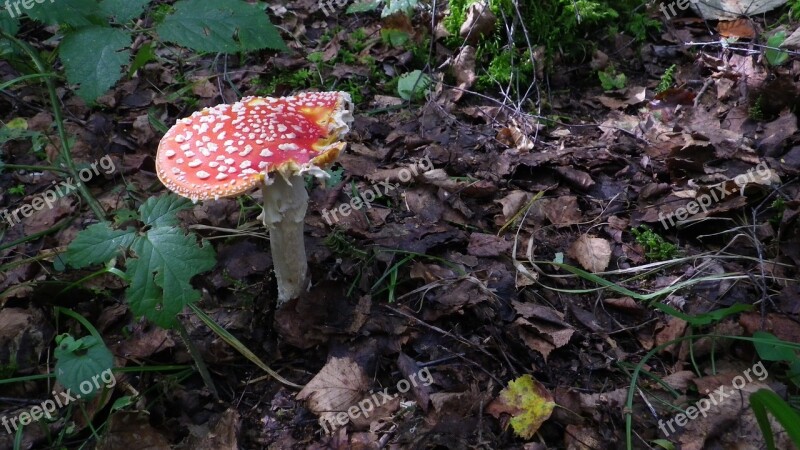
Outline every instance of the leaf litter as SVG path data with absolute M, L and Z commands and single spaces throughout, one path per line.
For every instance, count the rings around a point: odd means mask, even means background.
M 167 324 L 174 311 L 153 314 L 152 291 L 193 300 L 273 367 L 306 387 L 297 394 L 266 378 L 197 321 L 179 315 L 229 398 L 217 404 L 196 375 L 155 404 L 145 402 L 112 414 L 98 448 L 114 448 L 134 438 L 156 449 L 181 443 L 187 448 L 381 448 L 443 443 L 448 448 L 536 448 L 531 439 L 569 448 L 616 448 L 624 438 L 622 414 L 630 380 L 625 369 L 655 347 L 688 336 L 688 321 L 653 310 L 647 302 L 607 290 L 540 262 L 563 261 L 644 293 L 709 273 L 747 273 L 751 280 L 690 286 L 661 300 L 687 314 L 698 314 L 739 303 L 756 304 L 763 309 L 724 318 L 709 330 L 728 336 L 749 336 L 765 330 L 789 342 L 800 342 L 797 280 L 800 152 L 796 114 L 798 61 L 772 67 L 759 56 L 717 45 L 701 21 L 673 20 L 640 51 L 641 62 L 624 61 L 622 48 L 613 39 L 592 62 L 600 68 L 610 60 L 627 68 L 630 86 L 605 93 L 597 84 L 577 82 L 595 74 L 584 64 L 551 79 L 553 112 L 572 119 L 552 121 L 477 95 L 476 41 L 453 54 L 437 43 L 430 51 L 455 74 L 450 81 L 434 71 L 428 98 L 413 101 L 413 91 L 377 93 L 367 82 L 378 72 L 393 77 L 410 70 L 413 54 L 378 39 L 381 29 L 402 30 L 421 43 L 426 37 L 422 21 L 347 15 L 340 31 L 307 0 L 269 7 L 286 22 L 293 54 L 280 54 L 221 70 L 208 55 L 187 63 L 176 54 L 148 64 L 100 98 L 97 110 L 70 93 L 63 94 L 75 159 L 85 165 L 108 153 L 118 162 L 119 172 L 88 184 L 107 210 L 130 210 L 112 225 L 96 225 L 76 197 L 67 197 L 4 231 L 2 244 L 36 233 L 51 231 L 43 238 L 0 249 L 0 318 L 1 366 L 21 375 L 44 373 L 57 325 L 48 307 L 67 304 L 93 320 L 121 365 L 191 363 L 176 333 L 133 318 L 143 312 L 156 323 Z M 161 204 L 152 158 L 161 133 L 153 123 L 170 123 L 188 111 L 255 93 L 271 72 L 315 70 L 352 84 L 363 97 L 347 151 L 338 162 L 344 176 L 334 186 L 313 186 L 305 236 L 314 283 L 307 296 L 275 312 L 272 262 L 248 204 L 226 199 L 201 205 Z M 636 431 L 645 441 L 661 438 L 656 424 L 706 386 L 720 385 L 754 357 L 752 348 L 740 342 L 701 340 L 668 345 L 644 366 L 680 395 L 667 399 L 663 384 L 642 382 L 633 407 Z M 736 442 L 762 442 L 745 397 L 733 400 L 675 433 L 682 448 L 735 448 Z M 653 262 L 629 230 L 644 223 L 695 259 L 661 267 L 649 276 L 633 277 L 626 271 Z M 126 261 L 129 276 L 147 279 L 147 293 L 128 291 L 114 276 L 101 275 L 66 296 L 60 291 L 91 272 L 63 270 L 71 262 L 78 268 L 113 257 Z M 57 161 L 58 150 L 49 115 L 13 96 L 1 98 L 4 123 L 24 116 L 30 130 L 46 134 L 45 160 Z M 19 207 L 55 180 L 51 175 L 5 170 L 0 181 L 2 206 Z M 398 183 L 370 208 L 356 211 L 330 227 L 320 214 L 383 182 Z M 356 418 L 326 434 L 319 428 L 378 390 L 393 396 L 369 417 Z M 484 1 L 469 7 L 463 39 L 496 33 Z M 748 40 L 761 31 L 761 20 L 732 17 L 715 28 L 722 37 Z M 369 38 L 357 53 L 375 60 L 339 61 L 351 27 L 364 27 Z M 29 143 L 6 141 L 0 159 L 9 164 L 38 164 Z M 192 241 L 179 224 L 206 238 L 189 254 L 159 252 L 176 241 Z M 692 357 L 719 360 L 728 365 L 717 374 L 692 375 Z M 397 386 L 425 367 L 433 374 L 433 384 L 400 393 Z M 656 94 L 659 76 L 673 61 L 679 67 L 672 87 Z M 773 377 L 745 389 L 793 390 L 788 380 Z M 142 392 L 164 381 L 158 377 L 127 377 L 132 389 Z M 183 78 L 194 102 L 160 93 L 177 86 Z M 405 182 L 402 171 L 426 158 L 433 164 Z M 762 161 L 769 169 L 743 184 L 736 181 Z M 18 385 L 3 385 L 4 397 L 33 396 Z M 23 443 L 44 443 L 44 434 L 28 426 Z M 690 217 L 681 212 L 710 197 L 717 199 Z M 286 80 L 275 82 L 274 96 L 295 90 Z M 165 267 L 180 268 L 182 276 L 164 280 Z M 796 30 L 784 42 L 784 48 L 798 48 Z M 316 51 L 328 67 L 305 58 Z M 20 183 L 26 188 L 22 197 L 9 190 Z M 3 404 L 3 414 L 17 414 L 18 408 Z M 63 427 L 63 421 L 47 425 L 52 433 Z M 675 45 L 704 40 L 705 47 Z M 3 76 L 16 73 L 3 62 Z M 12 445 L 0 432 L 0 446 Z

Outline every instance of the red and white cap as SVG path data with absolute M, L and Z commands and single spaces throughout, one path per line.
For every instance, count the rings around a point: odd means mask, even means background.
M 258 97 L 247 97 L 233 104 L 222 104 L 193 113 L 190 117 L 181 119 L 164 135 L 157 150 L 156 169 L 158 177 L 168 189 L 193 201 L 240 195 L 265 182 L 269 185 L 269 173 L 277 171 L 286 177 L 307 172 L 319 175 L 322 167 L 330 165 L 347 145 L 342 140 L 353 120 L 351 98 L 347 92 L 310 92 L 282 98 Z

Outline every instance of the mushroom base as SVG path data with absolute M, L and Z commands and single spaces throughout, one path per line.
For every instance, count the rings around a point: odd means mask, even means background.
M 261 217 L 265 226 L 269 230 L 272 258 L 278 286 L 278 306 L 301 295 L 308 287 L 308 269 L 304 241 L 304 222 L 308 201 L 303 175 L 293 175 L 286 179 L 280 174 L 275 174 L 270 185 L 264 184 L 262 188 L 264 209 Z

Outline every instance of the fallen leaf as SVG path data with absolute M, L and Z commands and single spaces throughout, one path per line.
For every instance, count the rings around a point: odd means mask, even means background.
M 607 268 L 610 261 L 611 253 L 610 243 L 606 239 L 591 237 L 588 235 L 582 235 L 571 245 L 567 253 L 572 258 L 577 260 L 583 268 L 593 273 L 601 272 Z
M 345 411 L 352 405 L 366 396 L 369 385 L 369 380 L 363 369 L 353 360 L 348 357 L 341 358 L 333 357 L 326 364 L 304 387 L 297 395 L 297 400 L 305 400 L 309 410 L 320 416 L 321 420 L 330 423 L 334 423 L 337 413 Z
M 498 419 L 503 412 L 512 416 L 510 423 L 516 434 L 525 439 L 531 439 L 541 426 L 543 422 L 549 418 L 555 406 L 552 394 L 528 373 L 508 383 L 507 387 L 501 391 L 497 398 L 487 407 L 487 411 Z

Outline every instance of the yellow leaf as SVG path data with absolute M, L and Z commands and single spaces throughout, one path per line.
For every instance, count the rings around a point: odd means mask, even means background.
M 528 374 L 509 382 L 509 386 L 500 392 L 500 399 L 509 406 L 517 410 L 512 416 L 510 423 L 516 434 L 525 439 L 530 439 L 540 427 L 544 421 L 550 417 L 555 405 L 552 395 L 544 386 Z

